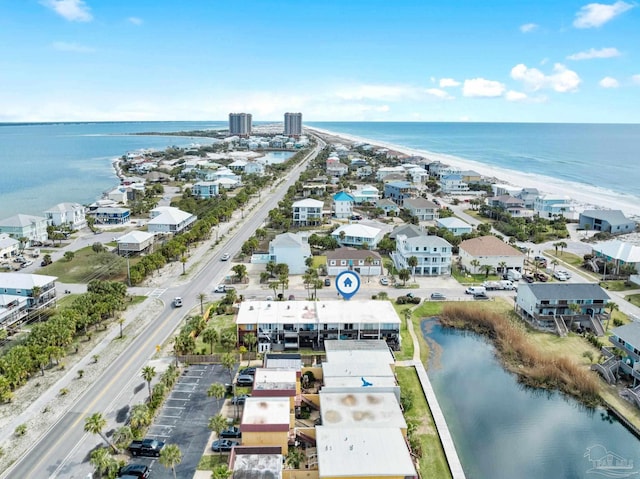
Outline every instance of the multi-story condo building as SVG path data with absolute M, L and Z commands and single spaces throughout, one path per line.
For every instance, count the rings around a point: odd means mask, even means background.
M 302 113 L 285 113 L 284 118 L 284 135 L 291 136 L 300 136 L 302 133 Z
M 229 113 L 229 135 L 248 136 L 251 134 L 252 128 L 252 115 L 247 113 Z

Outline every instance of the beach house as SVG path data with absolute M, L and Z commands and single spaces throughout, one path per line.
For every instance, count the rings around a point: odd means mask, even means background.
M 322 220 L 324 202 L 316 199 L 309 198 L 297 201 L 292 204 L 293 226 L 315 226 L 321 224 Z
M 538 196 L 534 202 L 534 214 L 546 219 L 551 219 L 555 216 L 561 216 L 570 219 L 576 219 L 577 217 L 575 206 L 572 201 L 568 196 L 561 195 L 543 194 L 545 195 Z
M 106 225 L 118 225 L 128 223 L 130 220 L 130 211 L 128 208 L 118 207 L 96 207 L 90 209 L 88 214 L 95 218 L 96 223 Z
M 311 256 L 311 250 L 305 235 L 297 234 L 287 232 L 276 236 L 269 244 L 269 260 L 278 263 L 288 264 L 289 274 L 303 274 L 307 268 L 305 262 L 306 259 Z
M 441 192 L 448 194 L 461 194 L 469 191 L 469 187 L 463 180 L 461 175 L 456 173 L 450 173 L 452 174 L 442 175 L 440 177 Z
M 14 239 L 22 242 L 25 238 L 27 244 L 23 244 L 22 247 L 33 245 L 39 245 L 48 240 L 47 225 L 47 219 L 43 217 L 22 214 L 18 214 L 7 218 L 0 220 L 0 233 L 4 233 Z
M 19 250 L 20 246 L 20 242 L 16 239 L 12 238 L 6 233 L 0 233 L 0 259 L 4 260 L 11 259 L 18 255 Z
M 417 191 L 416 187 L 407 181 L 392 181 L 394 182 L 385 183 L 384 188 L 384 197 L 393 201 L 397 204 L 401 206 L 403 205 L 405 199 L 411 198 L 415 196 Z
M 362 247 L 366 246 L 367 249 L 376 249 L 378 242 L 382 239 L 384 232 L 382 229 L 371 226 L 367 226 L 360 223 L 355 223 L 341 226 L 332 232 L 331 236 L 342 246 Z
M 86 210 L 84 206 L 77 203 L 60 203 L 45 211 L 45 217 L 50 225 L 56 226 L 60 226 L 64 225 L 68 226 L 73 230 L 80 230 L 86 226 Z
M 376 201 L 375 206 L 379 208 L 384 211 L 385 216 L 396 216 L 400 213 L 400 209 L 398 205 L 394 202 L 388 199 L 384 198 Z
M 452 250 L 452 245 L 442 238 L 434 235 L 421 235 L 410 237 L 400 234 L 396 236 L 396 249 L 391 255 L 393 261 L 396 269 L 408 269 L 413 274 L 423 276 L 436 276 L 447 275 L 451 273 Z M 414 256 L 417 260 L 418 265 L 414 268 L 409 265 L 409 259 Z
M 493 270 L 499 273 L 505 273 L 509 270 L 512 269 L 522 272 L 524 267 L 524 254 L 520 251 L 494 236 L 489 235 L 463 241 L 459 246 L 459 256 L 461 265 L 468 271 L 475 274 L 481 271 L 479 268 L 484 265 L 491 266 Z
M 632 233 L 636 230 L 637 226 L 636 222 L 625 217 L 624 213 L 620 210 L 586 210 L 579 214 L 578 224 L 586 230 L 591 230 L 609 233 L 613 235 Z
M 156 234 L 163 233 L 179 234 L 189 229 L 197 219 L 197 216 L 174 207 L 163 206 L 154 208 L 150 212 L 151 219 L 148 223 L 148 232 Z
M 141 231 L 132 231 L 116 239 L 117 251 L 119 255 L 126 256 L 138 255 L 150 251 L 153 245 L 155 237 L 153 233 Z
M 408 198 L 403 201 L 403 208 L 412 216 L 417 217 L 419 221 L 432 221 L 439 218 L 439 206 L 432 202 L 422 197 L 415 198 Z
M 350 194 L 354 199 L 354 204 L 360 204 L 367 203 L 375 205 L 378 200 L 380 196 L 378 188 L 372 185 L 367 185 L 361 186 L 355 190 L 350 192 Z
M 194 197 L 201 199 L 207 199 L 212 198 L 218 196 L 219 192 L 219 183 L 216 181 L 201 181 L 193 184 L 191 188 L 191 192 Z
M 640 324 L 636 322 L 631 323 L 614 328 L 609 336 L 609 340 L 613 348 L 607 348 L 603 351 L 606 359 L 603 363 L 592 365 L 592 369 L 601 373 L 607 382 L 611 384 L 617 383 L 619 378 L 624 378 L 631 383 L 625 388 L 620 388 L 620 395 L 633 403 L 636 407 L 640 407 Z
M 353 206 L 355 201 L 353 197 L 349 194 L 343 191 L 341 191 L 333 196 L 333 216 L 338 219 L 349 218 L 353 215 Z
M 640 273 L 640 246 L 618 240 L 612 240 L 592 245 L 592 254 L 597 258 L 602 258 L 608 262 L 612 262 L 614 265 L 613 269 L 608 273 L 612 274 L 619 274 L 622 266 L 627 266 L 631 269 L 635 269 L 636 273 Z
M 470 234 L 473 229 L 471 225 L 460 219 L 456 217 L 450 217 L 446 218 L 440 218 L 436 220 L 436 227 L 445 229 L 451 232 L 455 236 L 460 236 L 466 234 Z
M 30 313 L 37 310 L 47 308 L 55 305 L 56 296 L 55 281 L 59 278 L 52 276 L 17 273 L 0 273 L 0 328 L 6 328 L 17 325 L 26 320 Z
M 343 247 L 335 250 L 326 252 L 326 262 L 327 274 L 330 276 L 335 276 L 344 271 L 354 271 L 365 277 L 381 275 L 382 271 L 382 259 L 380 255 L 374 251 Z

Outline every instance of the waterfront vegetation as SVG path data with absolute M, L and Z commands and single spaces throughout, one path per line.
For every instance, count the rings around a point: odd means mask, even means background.
M 408 437 L 411 448 L 417 459 L 420 476 L 424 478 L 443 479 L 452 478 L 438 433 L 435 427 L 434 421 L 414 367 L 396 367 L 396 373 L 402 392 L 402 400 L 405 418 L 408 426 Z
M 528 386 L 561 391 L 576 398 L 587 406 L 595 406 L 603 403 L 600 395 L 601 383 L 597 375 L 566 354 L 548 354 L 531 340 L 524 325 L 510 313 L 480 309 L 476 306 L 457 304 L 446 304 L 439 317 L 444 326 L 471 330 L 489 337 L 493 342 L 505 367 L 517 375 L 520 382 Z
M 127 260 L 117 254 L 103 250 L 97 251 L 91 245 L 76 251 L 71 259 L 61 259 L 41 268 L 38 274 L 56 276 L 61 283 L 86 283 L 92 279 L 119 281 L 125 281 L 127 277 Z M 130 264 L 135 265 L 141 258 L 130 258 Z

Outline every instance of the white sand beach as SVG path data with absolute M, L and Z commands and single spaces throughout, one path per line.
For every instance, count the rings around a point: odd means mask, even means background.
M 309 130 L 342 139 L 348 142 L 360 142 L 400 152 L 409 155 L 416 155 L 424 157 L 466 170 L 473 170 L 486 177 L 497 179 L 499 183 L 526 188 L 536 188 L 542 193 L 556 195 L 567 196 L 576 202 L 578 210 L 591 209 L 620 209 L 628 216 L 640 220 L 640 199 L 632 196 L 625 197 L 623 193 L 572 182 L 560 180 L 552 177 L 521 172 L 514 170 L 493 167 L 490 165 L 454 156 L 409 148 L 399 145 L 316 128 L 307 127 Z

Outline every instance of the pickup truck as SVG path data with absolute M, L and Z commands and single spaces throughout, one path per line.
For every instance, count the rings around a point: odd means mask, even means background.
M 164 442 L 152 439 L 145 439 L 143 440 L 136 440 L 132 441 L 128 448 L 129 452 L 134 456 L 159 457 L 161 451 L 165 444 Z

